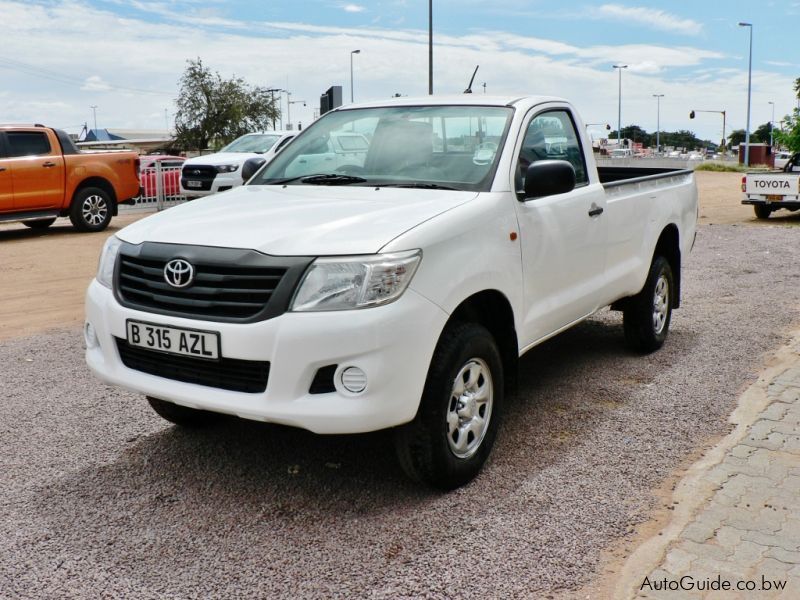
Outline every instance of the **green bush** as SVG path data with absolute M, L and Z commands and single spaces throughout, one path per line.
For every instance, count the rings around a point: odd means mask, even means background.
M 750 167 L 746 167 L 737 163 L 705 162 L 698 165 L 695 169 L 697 171 L 728 172 L 734 172 L 763 171 L 771 170 L 767 165 L 753 165 Z

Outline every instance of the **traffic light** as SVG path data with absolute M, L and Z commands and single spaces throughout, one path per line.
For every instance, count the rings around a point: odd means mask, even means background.
M 695 112 L 693 109 L 689 114 L 689 118 L 692 119 L 696 118 L 695 117 Z

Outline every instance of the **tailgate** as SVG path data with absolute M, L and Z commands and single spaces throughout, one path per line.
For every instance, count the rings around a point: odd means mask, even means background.
M 745 193 L 749 195 L 789 195 L 796 196 L 800 191 L 800 175 L 788 173 L 773 173 L 751 174 L 746 175 Z

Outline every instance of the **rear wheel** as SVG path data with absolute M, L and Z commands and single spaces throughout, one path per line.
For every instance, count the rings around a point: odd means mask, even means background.
M 51 226 L 55 222 L 56 218 L 51 218 L 47 219 L 43 219 L 27 221 L 22 222 L 24 225 L 32 229 L 45 229 Z
M 70 220 L 76 229 L 83 232 L 95 232 L 104 230 L 111 221 L 112 213 L 111 196 L 106 190 L 95 187 L 88 187 L 80 190 L 74 196 L 70 210 Z
M 166 420 L 177 425 L 187 427 L 201 427 L 213 424 L 222 418 L 220 414 L 190 408 L 148 396 L 147 399 L 153 410 L 160 416 Z
M 761 204 L 754 204 L 754 210 L 755 216 L 759 219 L 768 219 L 772 211 L 767 205 Z
M 628 346 L 635 351 L 649 353 L 659 349 L 666 339 L 671 319 L 674 279 L 670 263 L 662 256 L 656 256 L 653 260 L 644 287 L 637 295 L 630 298 L 623 313 L 624 334 Z
M 497 433 L 501 415 L 503 396 L 503 372 L 501 358 L 493 337 L 484 327 L 473 323 L 459 323 L 445 329 L 434 353 L 417 415 L 412 422 L 397 429 L 395 439 L 395 446 L 401 466 L 412 479 L 440 489 L 454 489 L 471 481 L 478 473 L 489 455 Z

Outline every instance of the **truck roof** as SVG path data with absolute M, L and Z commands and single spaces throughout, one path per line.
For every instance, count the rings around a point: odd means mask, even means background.
M 531 106 L 552 101 L 567 102 L 563 98 L 548 96 L 497 96 L 473 93 L 474 94 L 461 94 L 412 97 L 395 97 L 383 100 L 346 105 L 338 108 L 337 110 L 346 110 L 350 109 L 401 106 L 452 105 L 479 106 L 520 106 Z
M 41 124 L 30 124 L 32 123 L 24 124 L 6 124 L 0 123 L 0 129 L 23 128 L 45 128 L 45 126 Z

